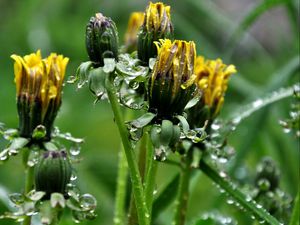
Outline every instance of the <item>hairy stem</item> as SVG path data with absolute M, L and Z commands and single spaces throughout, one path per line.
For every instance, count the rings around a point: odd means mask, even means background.
M 192 150 L 189 150 L 187 154 L 183 159 L 183 165 L 180 177 L 180 180 L 178 192 L 176 202 L 174 219 L 173 224 L 176 225 L 184 225 L 185 223 L 189 194 L 189 187 L 191 171 L 192 155 Z
M 129 139 L 129 135 L 127 129 L 125 125 L 119 104 L 116 96 L 115 89 L 110 80 L 107 77 L 106 84 L 107 94 L 111 104 L 111 106 L 115 119 L 122 141 L 130 173 L 135 201 L 136 205 L 139 222 L 140 225 L 150 225 L 150 217 L 148 209 L 146 205 L 144 193 L 141 176 L 138 167 L 135 154 Z
M 215 170 L 211 168 L 209 164 L 208 164 L 202 159 L 200 162 L 199 167 L 201 171 L 205 174 L 212 180 L 217 184 L 224 190 L 226 191 L 226 194 L 230 196 L 244 208 L 253 214 L 257 219 L 261 221 L 265 221 L 267 224 L 276 225 L 280 225 L 280 222 L 278 221 L 263 208 L 255 202 L 255 201 L 248 198 L 235 186 L 229 181 L 220 176 Z

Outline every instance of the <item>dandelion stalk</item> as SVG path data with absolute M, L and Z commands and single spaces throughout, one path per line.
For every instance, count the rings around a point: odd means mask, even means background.
M 127 174 L 128 167 L 123 147 L 121 147 L 119 153 L 119 160 L 118 171 L 117 186 L 116 195 L 115 206 L 114 225 L 121 225 L 125 218 L 125 214 L 124 210 L 125 206 L 126 188 Z
M 25 148 L 23 154 L 23 164 L 25 168 L 25 182 L 24 193 L 25 195 L 31 191 L 33 184 L 34 175 L 34 171 L 33 167 L 28 166 L 28 161 L 30 153 L 30 148 Z M 26 216 L 22 224 L 25 225 L 30 225 L 31 223 L 31 216 Z
M 192 156 L 192 152 L 190 149 L 187 154 L 183 159 L 184 160 L 184 164 L 182 168 L 179 186 L 176 202 L 175 214 L 173 224 L 176 225 L 184 225 L 186 217 L 188 201 L 189 193 L 189 187 L 191 171 Z
M 242 206 L 244 208 L 250 212 L 260 221 L 264 221 L 269 224 L 274 225 L 282 225 L 260 205 L 259 205 L 253 200 L 248 198 L 236 187 L 230 182 L 222 177 L 202 159 L 199 164 L 199 167 L 201 171 L 205 174 L 218 185 L 223 189 L 227 192 L 226 193 Z
M 148 132 L 147 135 L 147 158 L 145 184 L 144 182 L 145 188 L 145 193 L 146 203 L 149 210 L 150 216 L 152 212 L 153 195 L 155 187 L 155 181 L 157 169 L 157 164 L 159 163 L 155 160 L 154 159 L 154 151 Z
M 106 80 L 106 87 L 107 93 L 115 119 L 122 141 L 127 161 L 133 188 L 133 190 L 137 211 L 139 222 L 140 225 L 150 225 L 150 216 L 146 205 L 143 187 L 142 184 L 142 180 L 139 171 L 136 159 L 136 156 L 133 150 L 129 139 L 129 135 L 127 129 L 125 125 L 119 104 L 116 96 L 116 92 L 114 87 L 108 77 Z

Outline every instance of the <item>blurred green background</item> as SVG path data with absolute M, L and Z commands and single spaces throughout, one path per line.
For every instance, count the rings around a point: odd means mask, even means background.
M 239 73 L 232 76 L 221 117 L 227 118 L 244 104 L 252 101 L 266 93 L 292 84 L 299 80 L 299 1 L 257 0 L 182 0 L 172 1 L 163 1 L 171 6 L 176 39 L 194 40 L 197 44 L 197 53 L 209 58 L 223 58 L 226 64 L 235 64 Z M 5 123 L 7 127 L 17 127 L 18 122 L 15 101 L 15 93 L 13 65 L 10 54 L 26 55 L 41 48 L 44 58 L 51 52 L 56 52 L 71 58 L 67 70 L 67 76 L 73 75 L 81 62 L 88 60 L 85 48 L 85 27 L 90 17 L 98 12 L 111 17 L 117 24 L 121 43 L 131 11 L 143 11 L 148 3 L 143 0 L 84 0 L 0 0 L 0 121 Z M 119 136 L 108 104 L 103 102 L 93 105 L 94 100 L 86 87 L 76 91 L 75 85 L 66 84 L 64 88 L 63 104 L 56 122 L 62 131 L 70 131 L 75 137 L 82 137 L 86 140 L 81 152 L 83 161 L 75 166 L 79 177 L 77 181 L 82 193 L 91 193 L 98 199 L 97 220 L 82 222 L 82 224 L 112 225 L 117 164 L 117 154 L 119 147 Z M 231 176 L 238 176 L 242 180 L 247 173 L 254 174 L 257 162 L 265 155 L 271 156 L 278 164 L 281 170 L 281 188 L 295 197 L 299 181 L 299 142 L 293 134 L 284 134 L 277 121 L 288 117 L 290 98 L 262 110 L 245 120 L 229 138 L 229 142 L 235 149 L 238 155 L 230 163 L 235 166 Z M 242 225 L 250 223 L 251 219 L 237 208 L 226 203 L 226 196 L 222 195 L 209 179 L 200 173 L 192 180 L 192 192 L 188 212 L 188 224 L 192 224 L 193 220 L 206 212 L 219 210 L 222 214 L 232 216 Z M 23 185 L 23 169 L 18 156 L 0 166 L 0 214 L 7 210 L 7 198 L 4 193 L 21 192 Z M 168 165 L 160 165 L 156 185 L 159 191 L 178 169 Z M 172 206 L 157 219 L 157 224 L 168 225 L 173 211 Z M 66 215 L 61 224 L 73 224 L 70 216 Z M 0 220 L 1 225 L 15 224 L 8 220 Z

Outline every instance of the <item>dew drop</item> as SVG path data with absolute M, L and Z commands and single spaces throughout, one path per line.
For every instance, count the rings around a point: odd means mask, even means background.
M 96 208 L 97 203 L 96 198 L 89 194 L 85 194 L 81 196 L 79 200 L 80 200 L 80 206 L 85 210 L 91 210 Z
M 69 150 L 71 155 L 74 156 L 76 156 L 80 154 L 81 148 L 78 144 L 74 145 L 69 149 L 71 150 Z
M 233 200 L 229 198 L 225 201 L 230 205 L 234 204 L 234 200 Z
M 24 196 L 22 194 L 18 193 L 12 193 L 14 194 L 10 194 L 9 197 L 9 198 L 14 204 L 19 205 L 23 203 L 24 201 Z

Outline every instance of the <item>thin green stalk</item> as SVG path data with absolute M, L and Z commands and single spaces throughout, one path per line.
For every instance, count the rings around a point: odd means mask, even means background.
M 188 203 L 189 193 L 189 187 L 191 172 L 192 154 L 192 150 L 189 150 L 187 154 L 183 159 L 184 161 L 184 165 L 182 169 L 181 174 L 178 192 L 176 201 L 175 205 L 176 205 L 174 218 L 173 223 L 175 225 L 184 225 L 185 223 L 186 216 Z
M 126 191 L 127 181 L 128 167 L 123 147 L 121 147 L 119 153 L 119 163 L 118 168 L 117 187 L 116 194 L 115 207 L 114 224 L 117 225 L 122 225 L 124 220 L 125 220 L 125 211 L 124 213 L 125 205 Z
M 29 167 L 28 164 L 27 164 L 30 152 L 30 148 L 25 148 L 23 154 L 23 164 L 25 168 L 25 181 L 24 194 L 26 194 L 30 192 L 32 190 L 34 177 L 34 169 L 33 167 Z M 31 223 L 31 216 L 26 216 L 22 224 L 25 225 L 30 225 Z
M 145 135 L 144 134 L 139 144 L 139 154 L 138 163 L 139 171 L 141 175 L 142 182 L 144 182 L 145 170 L 146 161 L 147 143 L 147 136 Z M 138 224 L 137 219 L 138 221 L 136 207 L 133 194 L 131 194 L 130 205 L 128 216 L 128 225 L 134 225 Z
M 158 163 L 155 159 L 154 161 L 154 151 L 153 146 L 149 137 L 149 133 L 147 133 L 147 158 L 146 171 L 146 175 L 144 184 L 145 188 L 145 193 L 146 203 L 149 210 L 150 215 L 151 217 L 152 211 L 153 196 L 154 192 L 155 186 L 155 181 Z
M 107 93 L 115 119 L 122 141 L 130 173 L 135 200 L 139 222 L 140 225 L 150 225 L 150 217 L 148 209 L 146 205 L 143 187 L 142 182 L 137 163 L 135 154 L 130 142 L 128 132 L 124 122 L 120 107 L 116 95 L 114 87 L 109 79 L 106 79 L 106 87 Z
M 300 190 L 299 188 L 298 193 L 296 197 L 294 202 L 294 206 L 291 217 L 289 224 L 290 225 L 299 225 L 299 213 L 300 215 L 299 211 L 300 197 Z
M 274 225 L 280 225 L 280 222 L 279 222 L 271 215 L 264 209 L 253 200 L 252 200 L 248 198 L 236 187 L 229 181 L 223 178 L 202 159 L 200 162 L 199 166 L 200 170 L 204 173 L 224 190 L 226 191 L 226 194 L 230 196 L 244 208 L 252 213 L 258 220 L 263 221 L 264 221 L 269 224 Z

